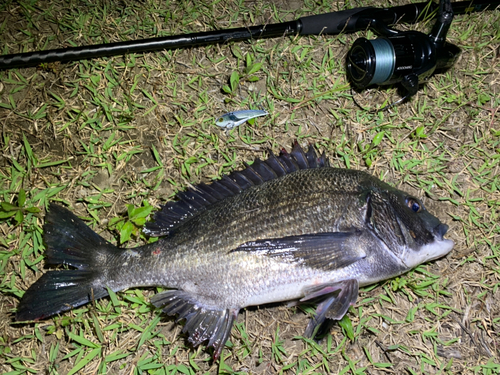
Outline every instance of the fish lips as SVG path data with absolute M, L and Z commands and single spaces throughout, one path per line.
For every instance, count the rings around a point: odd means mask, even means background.
M 437 259 L 442 257 L 449 253 L 453 248 L 455 243 L 452 240 L 444 239 L 444 235 L 447 233 L 449 226 L 441 223 L 433 229 L 434 241 L 422 246 L 417 250 L 407 248 L 402 258 L 402 262 L 409 268 L 413 268 L 423 263 Z
M 427 261 L 435 260 L 444 256 L 450 252 L 453 248 L 455 244 L 454 241 L 447 239 L 441 239 L 423 247 L 420 251 L 427 251 Z
M 444 235 L 446 234 L 449 228 L 449 226 L 441 223 L 442 224 L 440 224 L 434 228 L 433 233 L 438 240 L 443 240 Z

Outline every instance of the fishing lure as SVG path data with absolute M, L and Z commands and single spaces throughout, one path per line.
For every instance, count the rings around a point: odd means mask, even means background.
M 216 122 L 216 125 L 222 128 L 231 129 L 242 124 L 247 121 L 254 118 L 264 116 L 270 114 L 263 110 L 241 110 L 227 113 L 218 118 Z

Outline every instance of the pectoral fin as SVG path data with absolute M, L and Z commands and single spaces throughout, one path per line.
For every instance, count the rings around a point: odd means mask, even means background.
M 219 357 L 230 335 L 234 321 L 238 314 L 239 309 L 218 309 L 212 306 L 207 306 L 207 302 L 200 302 L 200 298 L 187 292 L 179 290 L 171 290 L 153 296 L 151 299 L 152 304 L 157 307 L 163 307 L 163 311 L 170 315 L 178 314 L 178 321 L 186 318 L 186 322 L 182 332 L 188 332 L 189 336 L 189 341 L 196 346 L 209 339 L 207 346 L 214 346 L 214 360 Z
M 325 233 L 319 233 L 258 240 L 245 243 L 236 248 L 232 252 L 240 251 L 251 252 L 259 255 L 272 257 L 293 263 L 299 263 L 313 268 L 330 270 L 345 267 L 365 257 L 366 255 L 360 246 L 357 245 L 357 240 L 360 236 L 360 232 L 329 232 Z
M 316 316 L 312 318 L 307 327 L 304 336 L 312 338 L 315 336 L 320 326 L 324 323 L 326 318 L 334 320 L 340 320 L 345 314 L 350 306 L 357 301 L 359 285 L 356 279 L 343 280 L 343 281 L 315 286 L 306 291 L 306 296 L 299 301 L 307 301 L 321 297 L 326 297 L 317 307 Z

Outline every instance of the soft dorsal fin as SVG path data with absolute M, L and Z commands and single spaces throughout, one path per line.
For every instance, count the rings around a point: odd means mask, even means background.
M 239 194 L 244 190 L 301 169 L 315 168 L 329 166 L 329 162 L 324 153 L 319 158 L 311 144 L 306 153 L 296 141 L 290 154 L 283 148 L 278 157 L 271 153 L 267 160 L 263 161 L 256 159 L 252 165 L 246 165 L 245 169 L 233 172 L 210 184 L 202 183 L 177 194 L 178 201 L 169 202 L 154 214 L 153 221 L 145 224 L 144 234 L 155 237 L 167 235 L 178 225 L 209 206 L 226 198 Z

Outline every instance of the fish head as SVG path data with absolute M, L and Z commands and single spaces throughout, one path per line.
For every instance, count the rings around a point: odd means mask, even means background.
M 385 189 L 372 189 L 368 195 L 367 202 L 367 221 L 379 239 L 383 241 L 399 260 L 406 269 L 410 269 L 428 261 L 439 258 L 449 253 L 454 246 L 454 242 L 444 237 L 449 227 L 428 211 L 420 200 L 411 195 L 387 185 Z
M 222 128 L 230 128 L 234 125 L 234 121 L 230 119 L 227 115 L 226 115 L 219 117 L 216 121 L 216 125 Z
M 229 129 L 231 129 L 241 124 L 247 120 L 244 117 L 243 119 L 238 116 L 236 112 L 231 112 L 223 115 L 216 120 L 216 125 L 222 128 Z

